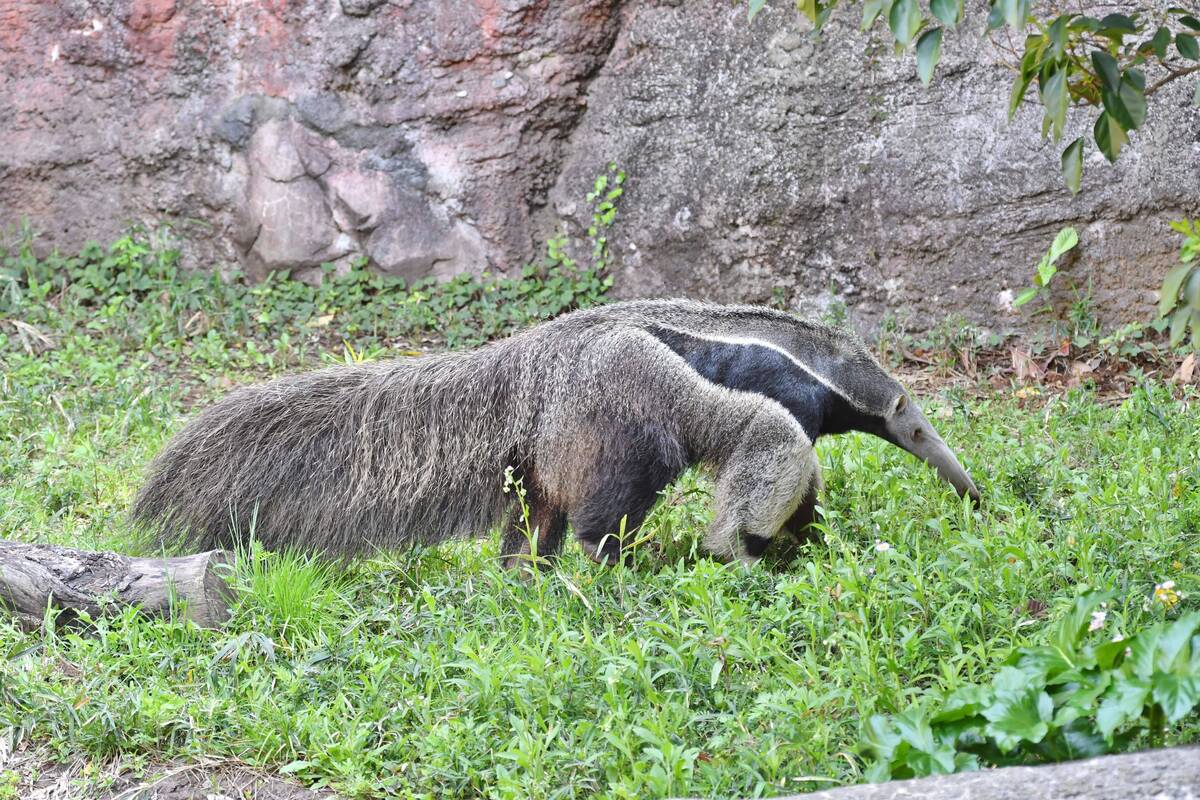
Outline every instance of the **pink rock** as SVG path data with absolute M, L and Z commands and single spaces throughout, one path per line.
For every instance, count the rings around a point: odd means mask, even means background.
M 169 20 L 174 16 L 176 9 L 174 0 L 132 0 L 130 11 L 128 25 L 132 30 L 141 32 L 156 24 L 160 24 Z
M 206 269 L 307 270 L 324 260 L 366 255 L 377 267 L 409 275 L 512 270 L 535 258 L 564 214 L 584 260 L 592 208 L 582 198 L 611 159 L 629 171 L 627 190 L 610 237 L 618 291 L 628 294 L 680 294 L 750 300 L 848 298 L 863 318 L 909 309 L 918 323 L 961 310 L 976 322 L 1007 324 L 992 299 L 999 288 L 1024 284 L 1051 231 L 1069 222 L 1086 228 L 1073 273 L 1090 279 L 1096 308 L 1105 319 L 1149 317 L 1160 277 L 1179 255 L 1165 222 L 1195 205 L 1197 112 L 1190 104 L 1194 85 L 1180 79 L 1155 95 L 1152 114 L 1115 167 L 1099 166 L 1080 196 L 1064 195 L 1053 148 L 1042 140 L 1031 110 L 1006 123 L 1002 104 L 1010 85 L 986 39 L 966 25 L 928 91 L 912 78 L 911 60 L 882 58 L 875 81 L 862 78 L 867 38 L 851 30 L 836 41 L 813 41 L 786 7 L 746 24 L 744 4 L 635 0 L 273 0 L 269 2 L 112 0 L 103 2 L 0 1 L 0 227 L 27 218 L 44 233 L 44 246 L 74 250 L 90 239 L 112 241 L 130 221 L 175 221 L 186 264 Z M 1152 0 L 1160 10 L 1179 0 Z
M 343 230 L 361 256 L 372 250 L 382 267 L 410 272 L 515 267 L 534 255 L 533 210 L 543 203 L 569 128 L 579 117 L 583 81 L 602 64 L 618 27 L 617 0 L 565 0 L 536 4 L 472 0 L 430 3 L 304 0 L 258 3 L 117 0 L 102 4 L 9 0 L 0 6 L 0 105 L 11 110 L 0 133 L 0 225 L 29 216 L 51 245 L 73 250 L 89 239 L 109 240 L 119 236 L 128 220 L 177 220 L 186 264 L 225 269 L 231 260 L 257 275 L 268 269 L 295 269 L 343 249 L 334 242 Z M 527 51 L 558 54 L 564 80 L 524 82 L 516 56 Z M 432 153 L 457 150 L 454 181 L 441 180 L 444 170 L 421 163 L 420 146 Z M 497 75 L 509 75 L 503 87 L 493 86 Z M 279 217 L 283 207 L 296 217 L 292 222 Z

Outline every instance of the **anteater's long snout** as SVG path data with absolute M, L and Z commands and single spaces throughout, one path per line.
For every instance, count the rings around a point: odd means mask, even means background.
M 942 479 L 954 487 L 960 496 L 968 495 L 975 501 L 980 501 L 980 494 L 973 481 L 956 456 L 914 403 L 906 403 L 902 410 L 893 414 L 886 422 L 887 437 L 894 443 L 916 456 L 935 468 Z

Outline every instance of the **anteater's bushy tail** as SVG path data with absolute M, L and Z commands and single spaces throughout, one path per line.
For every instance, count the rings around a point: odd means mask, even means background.
M 471 352 L 325 369 L 235 391 L 190 421 L 154 462 L 134 505 L 133 518 L 154 532 L 162 543 L 200 549 L 227 547 L 244 541 L 253 525 L 255 539 L 271 549 L 293 548 L 339 556 L 439 542 L 456 536 L 484 533 L 502 518 L 508 497 L 503 491 L 503 474 L 532 436 L 534 402 L 527 378 L 531 364 L 518 338 Z

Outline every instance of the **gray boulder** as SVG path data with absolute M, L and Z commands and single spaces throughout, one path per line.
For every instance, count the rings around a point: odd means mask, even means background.
M 1061 225 L 1076 225 L 1081 236 L 1077 253 L 1064 262 L 1063 299 L 1069 301 L 1068 281 L 1092 293 L 1097 312 L 1108 320 L 1149 318 L 1162 277 L 1177 260 L 1179 241 L 1166 222 L 1200 210 L 1200 112 L 1190 104 L 1195 81 L 1179 81 L 1151 99 L 1150 120 L 1113 167 L 1090 144 L 1090 115 L 1080 113 L 1060 145 L 1040 138 L 1040 107 L 1026 108 L 1010 124 L 1005 116 L 1011 81 L 997 48 L 979 34 L 984 19 L 979 9 L 943 42 L 943 60 L 929 89 L 919 84 L 912 55 L 896 58 L 884 37 L 859 33 L 851 9 L 839 9 L 820 40 L 811 39 L 789 3 L 773 3 L 747 26 L 744 6 L 685 3 L 635 3 L 627 8 L 614 50 L 588 92 L 589 103 L 551 197 L 558 211 L 585 226 L 591 211 L 576 201 L 603 159 L 614 159 L 629 171 L 628 191 L 612 239 L 621 258 L 618 291 L 630 295 L 686 293 L 725 300 L 781 301 L 818 311 L 837 299 L 872 322 L 889 313 L 920 325 L 957 313 L 994 328 L 1017 324 L 1011 296 L 1029 283 L 1035 265 Z M 1059 176 L 1059 152 L 1073 137 L 1087 134 L 1089 145 L 1082 194 L 1072 198 Z
M 949 800 L 1200 800 L 1200 747 L 1179 747 L 1103 757 L 1036 767 L 1013 767 L 878 784 L 853 786 L 792 796 L 785 800 Z

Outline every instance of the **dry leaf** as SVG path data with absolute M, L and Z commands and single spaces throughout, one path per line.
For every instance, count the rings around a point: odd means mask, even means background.
M 1093 373 L 1101 360 L 1100 356 L 1087 361 L 1075 360 L 1070 367 L 1070 375 L 1067 385 L 1073 388 L 1081 385 L 1085 377 Z
M 1018 380 L 1028 380 L 1026 379 L 1038 380 L 1041 378 L 1044 371 L 1033 359 L 1029 351 L 1014 347 L 1011 350 L 1012 366 Z
M 1046 616 L 1048 606 L 1045 602 L 1035 598 L 1029 598 L 1026 603 L 1025 610 L 1029 615 L 1035 618 L 1040 618 Z
M 1184 384 L 1191 383 L 1196 375 L 1196 371 L 1197 361 L 1195 353 L 1190 353 L 1183 361 L 1178 369 L 1172 378 L 1173 382 Z
M 43 352 L 55 348 L 55 343 L 53 339 L 33 325 L 17 319 L 0 319 L 0 323 L 7 323 L 13 327 L 23 347 L 29 355 L 38 355 Z
M 1088 361 L 1083 361 L 1077 360 L 1072 363 L 1071 368 L 1071 373 L 1078 377 L 1094 372 L 1100 362 L 1100 358 L 1096 357 Z
M 1070 353 L 1070 342 L 1069 338 L 1064 338 L 1060 343 L 1059 348 L 1046 359 L 1041 366 L 1043 370 L 1048 369 L 1049 365 L 1053 362 L 1055 358 L 1062 357 L 1069 357 Z
M 963 371 L 970 377 L 974 378 L 976 375 L 976 369 L 974 353 L 972 349 L 966 348 L 959 351 L 959 360 L 962 366 Z
M 327 327 L 333 320 L 336 315 L 328 314 L 317 318 L 313 323 L 313 327 Z
M 82 671 L 75 665 L 63 659 L 59 659 L 56 664 L 57 669 L 65 676 L 73 680 L 81 678 L 83 675 Z
M 208 328 L 208 321 L 207 316 L 203 310 L 196 312 L 184 323 L 184 332 L 189 335 L 207 332 Z

